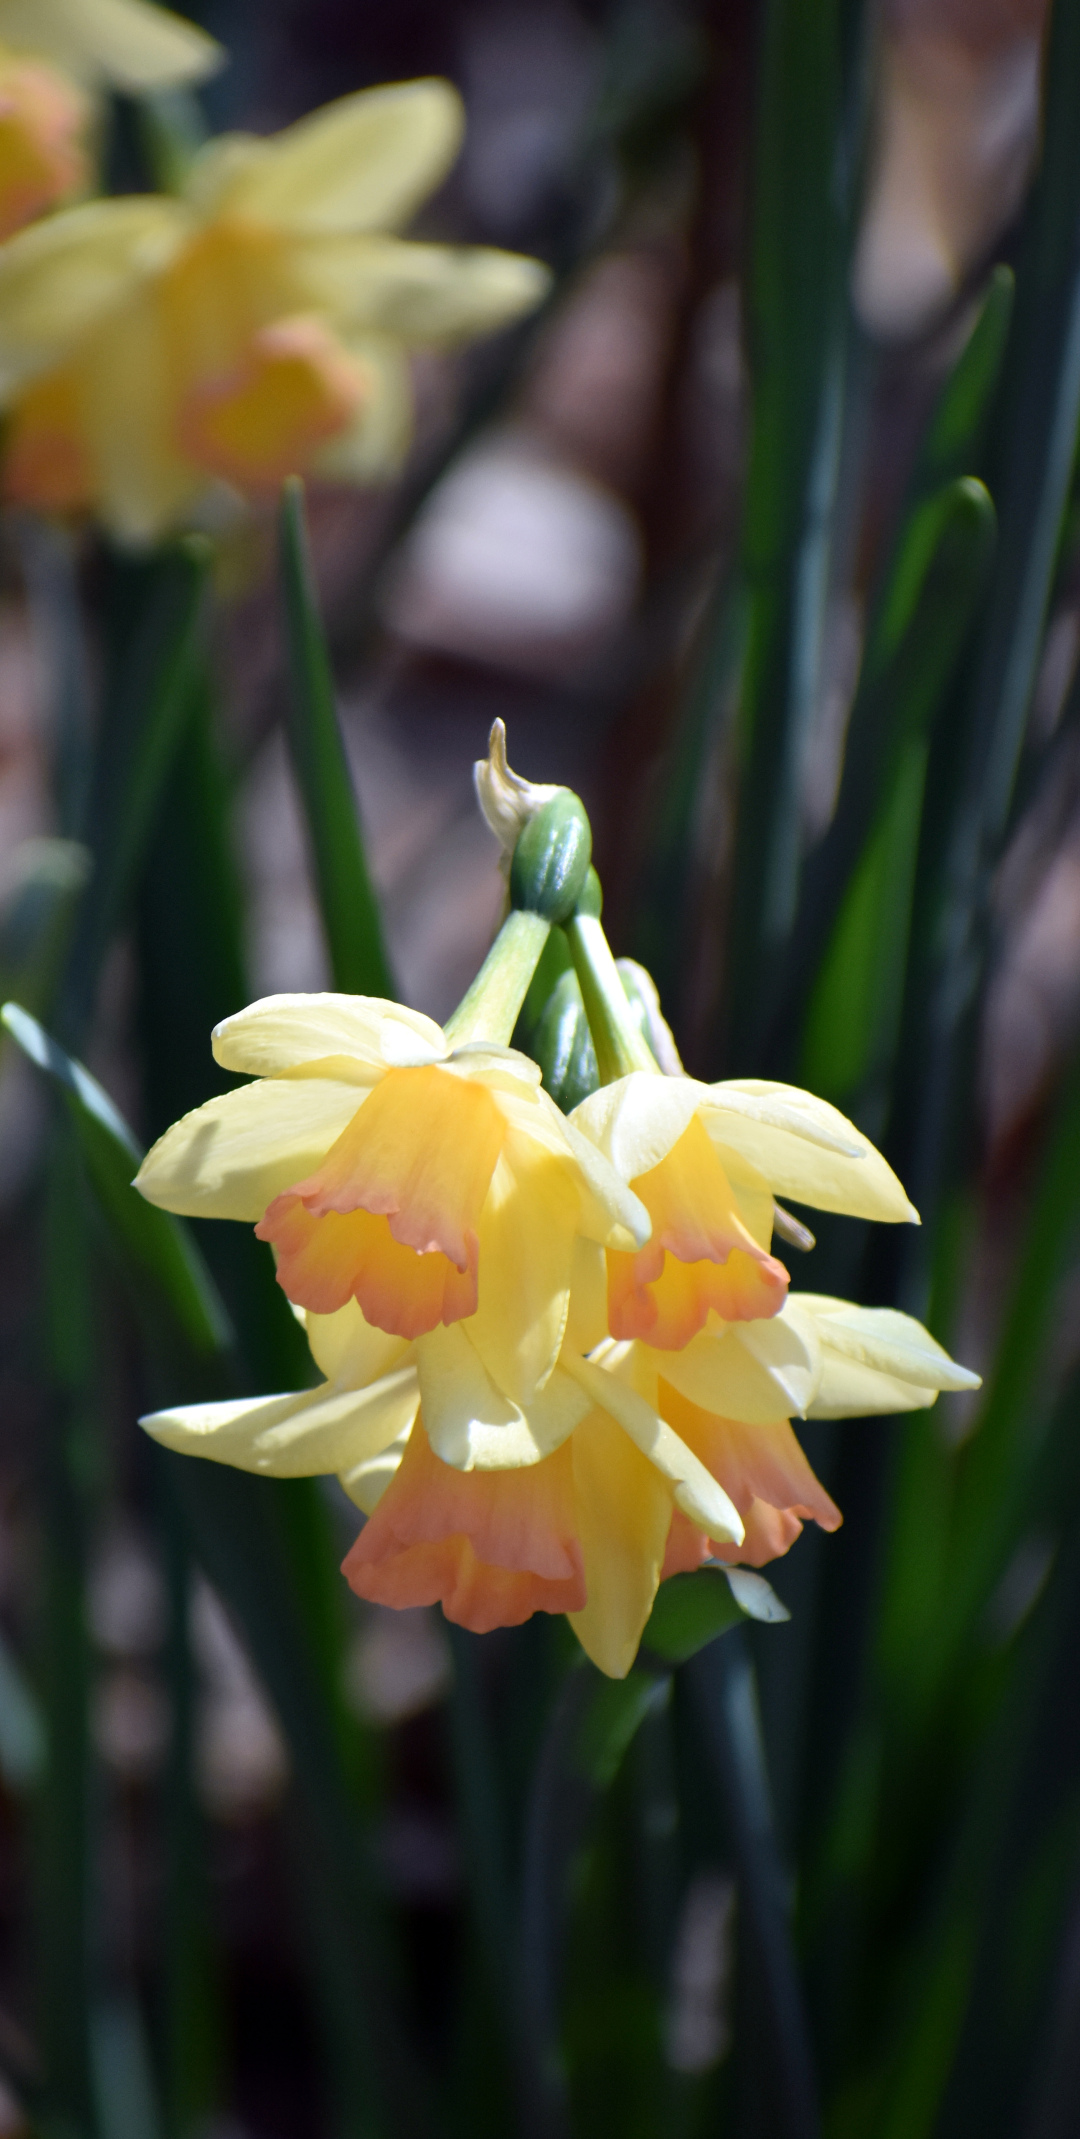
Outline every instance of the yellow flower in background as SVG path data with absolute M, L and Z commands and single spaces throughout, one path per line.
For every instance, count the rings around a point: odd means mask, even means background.
M 45 510 L 92 508 L 122 539 L 145 542 L 215 502 L 274 489 L 288 472 L 364 481 L 391 475 L 409 445 L 412 421 L 409 350 L 446 346 L 501 327 L 538 303 L 550 279 L 540 263 L 490 249 L 420 244 L 393 235 L 444 177 L 459 149 L 463 122 L 460 101 L 449 83 L 426 81 L 367 91 L 339 100 L 268 140 L 227 135 L 195 157 L 183 199 L 156 203 L 153 241 L 130 250 L 123 275 L 114 266 L 135 202 L 105 202 L 70 244 L 62 228 L 50 248 L 20 252 L 30 232 L 0 248 L 0 393 L 10 408 L 3 488 L 10 500 Z M 73 302 L 65 284 L 92 282 L 97 257 L 108 260 L 114 285 L 107 301 Z M 39 316 L 63 318 L 64 331 L 42 334 Z M 4 302 L 9 283 L 22 301 L 12 309 Z
M 149 0 L 0 0 L 0 45 L 21 56 L 42 58 L 88 87 L 117 89 L 132 94 L 198 82 L 217 70 L 225 56 L 220 45 L 197 26 Z
M 144 0 L 0 0 L 0 240 L 90 185 L 92 174 L 93 89 L 111 87 L 134 92 L 194 81 L 213 71 L 223 57 L 219 46 L 194 26 Z
M 90 116 L 88 103 L 75 84 L 44 64 L 21 59 L 0 47 L 0 240 L 88 185 L 91 167 L 86 142 Z
M 136 1182 L 147 1199 L 178 1214 L 247 1219 L 276 1250 L 279 1280 L 290 1299 L 347 1346 L 353 1385 L 397 1368 L 412 1345 L 430 1433 L 449 1462 L 535 1462 L 563 1435 L 565 1418 L 582 1407 L 577 1389 L 557 1365 L 567 1319 L 575 1251 L 580 1240 L 631 1249 L 646 1236 L 648 1216 L 605 1159 L 567 1122 L 541 1087 L 537 1065 L 509 1048 L 477 1042 L 452 1049 L 434 1021 L 390 1001 L 328 994 L 272 997 L 225 1021 L 214 1033 L 214 1053 L 222 1066 L 256 1080 L 215 1099 L 175 1124 L 147 1155 Z

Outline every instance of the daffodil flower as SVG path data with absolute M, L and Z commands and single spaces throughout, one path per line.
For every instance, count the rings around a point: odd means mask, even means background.
M 291 472 L 362 481 L 384 478 L 399 466 L 411 435 L 410 349 L 450 346 L 502 326 L 537 305 L 550 279 L 540 263 L 494 250 L 409 242 L 395 234 L 447 172 L 458 150 L 463 125 L 460 99 L 448 83 L 432 80 L 361 92 L 326 107 L 268 140 L 228 135 L 209 144 L 193 161 L 183 197 L 155 203 L 152 239 L 141 249 L 126 242 L 135 202 L 105 202 L 74 231 L 63 228 L 80 210 L 62 212 L 49 245 L 25 250 L 26 232 L 0 249 L 0 389 L 10 404 L 4 483 L 8 498 L 46 511 L 91 508 L 123 539 L 144 543 L 180 521 L 273 489 Z M 99 261 L 111 289 L 106 300 L 95 282 Z M 10 283 L 21 303 L 4 305 Z
M 647 1245 L 632 1252 L 609 1250 L 607 1261 L 607 1331 L 617 1339 L 640 1339 L 663 1351 L 679 1351 L 713 1316 L 726 1323 L 772 1316 L 783 1304 L 789 1273 L 770 1253 L 776 1195 L 785 1195 L 823 1209 L 884 1221 L 918 1220 L 898 1180 L 868 1139 L 832 1107 L 797 1088 L 754 1080 L 705 1085 L 687 1077 L 633 1071 L 588 1097 L 573 1111 L 572 1123 L 606 1156 L 644 1204 L 653 1222 Z
M 90 185 L 92 167 L 93 91 L 100 86 L 139 91 L 195 80 L 212 71 L 223 56 L 215 42 L 194 26 L 143 0 L 0 0 L 0 240 Z
M 148 1154 L 135 1184 L 149 1200 L 181 1214 L 249 1220 L 276 1251 L 279 1281 L 294 1304 L 322 1319 L 355 1302 L 366 1324 L 404 1349 L 415 1344 L 431 1422 L 446 1414 L 449 1438 L 460 1406 L 475 1411 L 485 1385 L 506 1418 L 542 1391 L 532 1429 L 544 1435 L 545 1405 L 558 1412 L 557 1360 L 567 1316 L 575 1243 L 581 1238 L 632 1249 L 648 1232 L 647 1214 L 607 1161 L 557 1112 L 531 1060 L 507 1047 L 478 1040 L 454 1047 L 434 1021 L 389 1001 L 328 994 L 267 998 L 218 1026 L 212 1039 L 217 1062 L 256 1080 L 211 1101 L 173 1126 Z
M 328 1318 L 305 1316 L 315 1358 L 327 1378 L 317 1389 L 286 1396 L 177 1408 L 143 1419 L 148 1432 L 169 1448 L 280 1476 L 334 1472 L 369 1519 L 346 1559 L 343 1572 L 360 1596 L 399 1607 L 440 1602 L 447 1616 L 477 1632 L 519 1623 L 538 1610 L 568 1613 L 583 1646 L 602 1671 L 619 1678 L 631 1667 L 660 1579 L 713 1558 L 758 1566 L 788 1550 L 807 1519 L 834 1530 L 841 1514 L 814 1476 L 790 1424 L 792 1416 L 834 1417 L 926 1408 L 941 1391 L 978 1385 L 911 1317 L 799 1293 L 773 1318 L 703 1331 L 678 1355 L 606 1339 L 588 1360 L 566 1347 L 540 1401 L 539 1435 L 508 1415 L 474 1369 L 472 1387 L 459 1380 L 455 1407 L 446 1403 L 443 1360 L 399 1347 L 366 1325 L 354 1303 Z

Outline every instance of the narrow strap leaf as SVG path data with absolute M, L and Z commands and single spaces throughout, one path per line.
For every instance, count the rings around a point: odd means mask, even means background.
M 390 997 L 394 991 L 384 944 L 379 908 L 367 865 L 356 800 L 337 710 L 331 669 L 314 586 L 301 481 L 296 477 L 285 484 L 280 519 L 280 557 L 288 640 L 291 687 L 288 704 L 287 732 L 294 770 L 306 819 L 334 986 L 343 991 Z

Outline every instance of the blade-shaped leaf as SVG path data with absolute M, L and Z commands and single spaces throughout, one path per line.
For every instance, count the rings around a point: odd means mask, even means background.
M 143 566 L 126 566 L 115 598 L 124 605 L 124 630 L 115 654 L 101 720 L 84 837 L 93 859 L 93 872 L 77 922 L 57 1009 L 58 1027 L 68 1041 L 78 1041 L 94 1003 L 102 963 L 131 896 L 154 812 L 187 720 L 194 708 L 201 665 L 201 622 L 211 559 L 209 544 L 192 537 Z
M 224 1354 L 232 1338 L 225 1309 L 185 1228 L 168 1214 L 149 1205 L 130 1187 L 143 1153 L 103 1088 L 19 1004 L 7 1003 L 0 1014 L 5 1026 L 30 1060 L 54 1079 L 73 1119 L 87 1170 L 104 1212 L 142 1284 L 148 1282 L 167 1305 L 193 1350 L 204 1357 Z
M 307 821 L 314 870 L 335 988 L 387 997 L 393 993 L 377 900 L 368 871 L 353 785 L 336 707 L 334 687 L 313 578 L 304 510 L 303 485 L 291 478 L 283 493 L 280 528 L 280 555 L 288 638 L 291 687 L 287 725 L 292 760 Z

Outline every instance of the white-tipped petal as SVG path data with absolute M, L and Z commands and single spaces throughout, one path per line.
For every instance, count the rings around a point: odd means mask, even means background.
M 133 1184 L 150 1202 L 180 1215 L 229 1218 L 257 1222 L 275 1196 L 313 1172 L 356 1112 L 365 1095 L 354 1085 L 315 1078 L 261 1080 L 217 1097 L 175 1123 L 149 1151 Z
M 531 782 L 513 772 L 508 763 L 505 724 L 497 718 L 490 731 L 488 758 L 473 763 L 474 782 L 481 814 L 500 843 L 503 864 L 507 867 L 522 830 L 540 808 L 566 790 L 556 785 Z
M 326 992 L 279 994 L 262 999 L 220 1022 L 212 1033 L 213 1053 L 220 1066 L 240 1074 L 267 1077 L 336 1061 L 356 1063 L 363 1082 L 371 1082 L 370 1072 L 394 1066 L 422 1065 L 446 1056 L 446 1045 L 440 1028 L 430 1019 L 399 1004 L 380 998 Z
M 726 1148 L 742 1153 L 767 1179 L 774 1192 L 822 1209 L 885 1222 L 918 1222 L 918 1217 L 894 1172 L 866 1136 L 829 1104 L 798 1088 L 759 1080 L 736 1080 L 702 1088 L 702 1120 L 722 1159 Z

